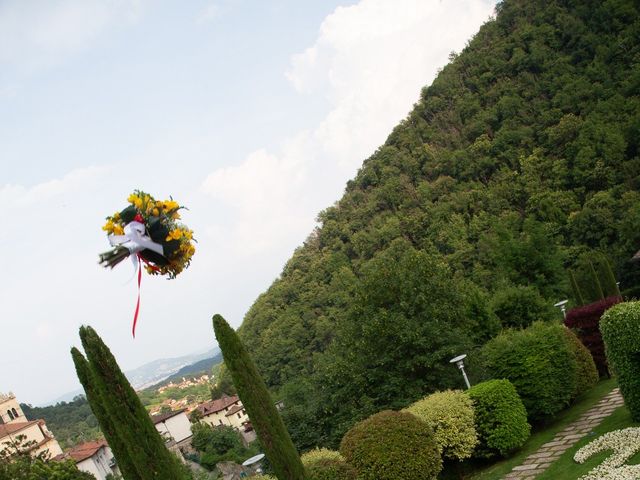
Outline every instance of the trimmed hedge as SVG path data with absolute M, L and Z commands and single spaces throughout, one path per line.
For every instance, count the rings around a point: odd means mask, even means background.
M 340 451 L 347 461 L 358 470 L 358 480 L 414 480 L 418 478 L 426 480 L 436 479 L 442 467 L 442 460 L 431 427 L 408 412 L 396 412 L 388 410 L 376 414 L 358 423 L 345 434 L 340 445 Z
M 301 459 L 306 471 L 307 476 L 307 480 L 355 480 L 357 477 L 357 472 L 354 467 L 348 464 L 344 458 L 339 452 L 322 448 L 312 450 L 302 455 Z
M 469 396 L 473 403 L 475 414 L 475 426 L 479 440 L 479 444 L 474 453 L 475 458 L 490 458 L 497 455 L 504 456 L 523 445 L 529 436 L 531 428 L 527 420 L 527 412 L 513 384 L 509 380 L 503 379 L 501 380 L 491 380 L 475 385 L 464 393 Z
M 635 421 L 640 421 L 640 301 L 623 303 L 615 306 L 605 312 L 601 320 L 600 325 L 606 348 L 606 354 L 612 368 L 618 378 L 618 383 L 626 405 Z
M 592 388 L 598 382 L 599 378 L 598 372 L 594 361 L 588 349 L 584 346 L 576 335 L 569 329 L 565 327 L 565 333 L 567 341 L 577 362 L 576 379 L 576 383 L 574 392 L 572 396 L 572 400 L 576 398 Z
M 441 392 L 437 392 L 426 397 L 409 406 L 406 410 L 431 426 L 434 432 L 434 438 L 444 457 L 451 459 L 460 460 L 471 457 L 478 442 L 474 421 L 474 413 L 471 399 L 461 391 L 448 390 Z
M 601 317 L 605 311 L 614 305 L 622 301 L 621 297 L 613 296 L 593 303 L 572 309 L 568 311 L 564 322 L 566 326 L 574 330 L 580 340 L 590 352 L 595 362 L 600 377 L 609 375 L 607 361 L 605 354 L 604 344 L 599 327 L 599 322 Z
M 523 330 L 507 330 L 485 344 L 482 353 L 486 367 L 493 378 L 506 378 L 513 383 L 527 411 L 529 420 L 537 421 L 549 419 L 568 405 L 576 388 L 576 379 L 577 363 L 566 339 L 565 329 L 562 325 L 537 322 Z

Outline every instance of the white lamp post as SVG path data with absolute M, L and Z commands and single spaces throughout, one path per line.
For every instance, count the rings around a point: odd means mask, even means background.
M 249 467 L 253 469 L 255 473 L 262 473 L 262 471 L 260 463 L 266 455 L 261 453 L 254 456 L 246 460 L 242 463 L 242 466 L 245 466 Z
M 450 360 L 450 363 L 455 363 L 462 373 L 465 383 L 468 389 L 471 387 L 468 378 L 464 369 L 464 365 L 463 360 L 467 357 L 466 353 L 461 355 L 457 356 Z
M 560 308 L 564 318 L 566 319 L 566 305 L 568 304 L 568 300 L 567 299 L 560 301 L 553 305 L 556 307 Z

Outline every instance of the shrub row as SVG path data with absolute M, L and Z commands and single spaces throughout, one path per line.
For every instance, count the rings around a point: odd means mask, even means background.
M 484 458 L 507 455 L 521 447 L 530 435 L 531 427 L 527 420 L 548 419 L 597 382 L 598 376 L 594 362 L 588 350 L 569 329 L 561 325 L 537 322 L 523 330 L 507 330 L 483 346 L 482 355 L 486 367 L 495 379 L 478 384 L 467 391 L 447 391 L 434 393 L 414 403 L 401 412 L 382 411 L 356 424 L 343 437 L 339 452 L 319 448 L 303 455 L 302 460 L 309 480 L 400 480 L 418 478 L 435 479 L 442 468 L 442 459 L 458 461 L 471 457 Z M 640 319 L 636 336 L 640 339 Z M 640 378 L 640 370 L 634 378 Z
M 358 470 L 358 480 L 408 480 L 416 478 L 435 479 L 442 468 L 442 462 L 439 448 L 434 438 L 433 431 L 427 424 L 408 412 L 398 412 L 387 410 L 378 413 L 358 423 L 345 434 L 340 445 L 340 451 L 347 461 Z
M 470 458 L 478 442 L 474 421 L 474 413 L 471 398 L 460 391 L 449 391 L 437 392 L 411 405 L 406 410 L 428 424 L 434 430 L 434 438 L 443 456 L 449 459 L 460 460 Z
M 640 301 L 619 304 L 608 310 L 603 316 L 600 325 L 606 348 L 606 354 L 613 371 L 617 375 L 621 393 L 630 412 L 635 421 L 640 421 Z
M 522 446 L 529 436 L 531 427 L 527 421 L 527 412 L 514 386 L 509 380 L 502 379 L 487 381 L 474 386 L 466 392 L 474 404 L 475 423 L 479 444 L 473 456 L 481 458 L 489 458 L 497 455 L 504 456 Z
M 515 387 L 525 406 L 529 420 L 535 421 L 548 420 L 564 408 L 578 395 L 595 384 L 597 379 L 593 372 L 595 367 L 592 359 L 579 344 L 573 333 L 561 325 L 537 322 L 525 330 L 506 330 L 486 344 L 482 350 L 483 361 L 492 378 L 505 378 L 511 381 Z
M 322 448 L 309 451 L 302 455 L 301 459 L 306 471 L 308 480 L 355 480 L 357 477 L 357 472 L 354 467 L 347 463 L 342 455 L 338 452 Z

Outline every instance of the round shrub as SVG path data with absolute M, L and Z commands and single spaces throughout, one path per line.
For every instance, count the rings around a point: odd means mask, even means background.
M 345 461 L 344 457 L 338 452 L 323 448 L 309 451 L 302 455 L 301 459 L 306 471 L 308 480 L 355 480 L 357 477 L 357 471 Z
M 493 296 L 491 300 L 491 306 L 495 314 L 499 319 L 503 327 L 513 327 L 524 328 L 539 320 L 550 320 L 557 317 L 557 313 L 549 303 L 543 298 L 535 287 L 518 285 L 520 286 L 511 286 L 499 289 Z
M 474 422 L 474 413 L 471 399 L 461 391 L 448 390 L 434 393 L 411 405 L 406 410 L 425 422 L 433 428 L 435 441 L 441 450 L 443 456 L 449 459 L 462 460 L 471 456 L 478 442 Z
M 418 478 L 428 480 L 436 478 L 442 467 L 442 462 L 437 444 L 434 439 L 432 430 L 427 424 L 408 412 L 396 412 L 387 410 L 374 415 L 358 423 L 347 432 L 341 442 L 340 451 L 347 461 L 357 469 L 359 480 L 414 480 Z
M 576 378 L 577 362 L 569 347 L 563 325 L 538 322 L 523 330 L 507 330 L 485 344 L 481 350 L 487 370 L 494 379 L 506 378 L 514 385 L 527 411 L 530 420 L 536 421 L 549 419 L 569 404 L 576 387 Z
M 565 337 L 577 363 L 575 389 L 571 399 L 574 399 L 592 388 L 598 382 L 599 378 L 598 372 L 594 360 L 589 351 L 582 343 L 576 335 L 569 329 L 565 327 Z
M 501 380 L 491 380 L 475 385 L 465 392 L 473 402 L 476 429 L 479 439 L 479 444 L 474 453 L 475 458 L 490 458 L 497 455 L 504 456 L 523 445 L 529 436 L 531 428 L 527 421 L 527 412 L 513 384 L 509 380 L 503 379 Z
M 640 302 L 636 301 L 618 304 L 605 312 L 600 322 L 600 327 L 605 345 L 606 356 L 609 364 L 617 376 L 620 390 L 634 421 L 640 421 Z

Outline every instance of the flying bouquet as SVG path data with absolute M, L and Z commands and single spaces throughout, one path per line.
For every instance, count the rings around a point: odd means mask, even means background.
M 138 315 L 140 297 L 139 290 L 141 279 L 141 268 L 143 263 L 147 272 L 152 275 L 166 275 L 169 279 L 173 279 L 190 265 L 191 259 L 195 251 L 193 233 L 189 228 L 179 222 L 180 218 L 179 210 L 184 208 L 172 199 L 161 201 L 155 200 L 151 195 L 136 189 L 128 198 L 129 206 L 109 217 L 102 229 L 108 233 L 109 242 L 114 248 L 99 255 L 101 265 L 112 268 L 125 259 L 131 257 L 138 272 L 138 300 L 134 318 L 133 333 L 135 337 L 135 327 Z

